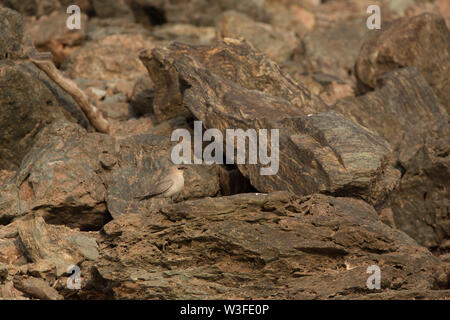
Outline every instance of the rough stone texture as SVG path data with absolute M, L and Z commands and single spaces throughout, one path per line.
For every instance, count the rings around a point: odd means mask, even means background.
M 84 229 L 95 229 L 104 224 L 110 218 L 106 209 L 105 198 L 106 191 L 104 183 L 106 178 L 102 178 L 98 173 L 102 173 L 102 166 L 99 160 L 100 155 L 105 157 L 109 154 L 113 155 L 115 151 L 115 141 L 113 137 L 95 133 L 87 134 L 85 130 L 77 125 L 66 122 L 59 121 L 41 131 L 32 148 L 26 156 L 16 174 L 3 188 L 9 189 L 9 193 L 1 194 L 0 199 L 9 206 L 3 206 L 0 215 L 0 219 L 10 219 L 24 215 L 30 212 L 36 212 L 43 215 L 49 222 L 59 224 L 64 223 L 73 227 L 80 227 Z
M 400 146 L 399 165 L 403 173 L 399 187 L 390 196 L 385 206 L 393 211 L 393 217 L 396 227 L 404 231 L 421 244 L 442 253 L 448 252 L 448 240 L 450 236 L 450 191 L 449 187 L 450 175 L 450 125 L 444 118 L 443 121 L 428 122 L 419 127 L 412 133 L 404 135 L 404 141 Z
M 360 124 L 375 131 L 389 141 L 398 152 L 399 144 L 404 141 L 406 132 L 410 135 L 415 133 L 414 129 L 430 122 L 445 120 L 448 115 L 445 109 L 439 102 L 436 96 L 420 72 L 414 67 L 409 67 L 392 71 L 385 74 L 378 80 L 375 90 L 364 95 L 353 98 L 349 98 L 338 101 L 331 109 L 343 114 L 355 122 Z M 423 132 L 414 135 L 415 141 L 411 140 L 410 143 L 417 143 L 420 136 Z
M 325 105 L 316 97 L 311 95 L 308 89 L 301 84 L 296 83 L 287 75 L 281 72 L 278 66 L 263 54 L 256 52 L 244 41 L 226 39 L 212 46 L 191 46 L 179 43 L 173 43 L 167 48 L 156 48 L 150 52 L 143 52 L 140 56 L 148 70 L 153 82 L 156 95 L 153 103 L 155 115 L 159 121 L 186 114 L 187 110 L 183 104 L 182 92 L 186 89 L 186 84 L 179 81 L 179 71 L 173 60 L 183 61 L 194 59 L 202 64 L 202 68 L 212 71 L 218 76 L 235 83 L 244 89 L 253 90 L 252 95 L 265 94 L 274 96 L 271 102 L 280 105 L 291 103 L 294 107 L 289 107 L 298 114 L 306 114 L 314 112 L 316 108 L 325 109 Z M 159 64 L 163 64 L 166 69 L 162 69 Z M 183 57 L 188 52 L 190 57 Z
M 444 264 L 402 232 L 389 227 L 379 221 L 377 213 L 372 207 L 360 200 L 314 195 L 302 198 L 283 192 L 267 194 L 241 194 L 228 197 L 193 200 L 163 207 L 159 210 L 142 214 L 126 215 L 105 225 L 102 232 L 102 242 L 101 257 L 97 261 L 83 264 L 84 269 L 90 269 L 92 275 L 77 296 L 86 297 L 107 293 L 109 298 L 124 299 L 324 299 L 360 298 L 405 297 L 420 297 L 424 291 L 429 291 L 431 296 L 448 297 L 448 282 Z M 374 264 L 378 265 L 382 271 L 381 290 L 370 291 L 366 286 L 367 276 L 366 268 Z
M 286 32 L 279 32 L 270 25 L 260 22 L 256 22 L 247 16 L 243 14 L 232 11 L 226 11 L 220 18 L 217 23 L 218 33 L 218 38 L 222 39 L 227 37 L 237 39 L 244 38 L 258 50 L 265 53 L 270 58 L 279 63 L 289 59 L 293 50 L 297 45 L 298 41 L 294 34 Z
M 426 13 L 418 16 L 402 18 L 385 27 L 380 31 L 371 31 L 361 50 L 356 66 L 356 73 L 360 86 L 360 91 L 365 87 L 375 88 L 377 79 L 387 72 L 397 68 L 412 66 L 417 67 L 445 107 L 450 112 L 450 32 L 442 18 L 436 15 Z
M 155 26 L 152 30 L 152 37 L 160 41 L 174 41 L 187 43 L 192 44 L 206 45 L 211 43 L 215 39 L 216 33 L 215 28 L 211 27 L 200 26 L 196 26 L 188 24 L 164 24 Z
M 10 136 L 26 128 L 24 145 L 5 147 L 6 152 L 18 151 L 8 171 L 0 169 L 0 299 L 266 299 L 450 299 L 450 260 L 449 187 L 450 124 L 436 87 L 447 82 L 430 83 L 430 74 L 445 78 L 442 47 L 417 49 L 419 45 L 448 41 L 447 31 L 431 40 L 427 39 L 440 30 L 441 22 L 407 26 L 401 30 L 410 42 L 397 41 L 398 35 L 389 25 L 393 18 L 426 21 L 416 15 L 431 11 L 448 17 L 445 1 L 401 0 L 380 0 L 382 27 L 379 43 L 395 41 L 382 64 L 389 67 L 369 86 L 360 80 L 357 91 L 353 68 L 358 56 L 371 62 L 370 50 L 359 53 L 365 32 L 367 0 L 217 0 L 123 0 L 114 2 L 103 0 L 0 0 L 0 119 L 14 119 L 1 127 Z M 170 166 L 171 136 L 174 129 L 185 128 L 193 135 L 193 122 L 199 118 L 207 128 L 280 129 L 281 160 L 278 175 L 261 177 L 258 165 L 188 165 L 184 192 L 175 199 L 152 199 L 137 201 Z M 65 75 L 73 79 L 111 123 L 110 135 L 95 133 L 73 100 L 25 57 L 33 48 L 32 39 L 40 50 L 52 51 L 58 63 L 71 54 L 64 64 Z M 77 4 L 88 18 L 82 30 L 68 33 L 64 25 L 67 5 Z M 393 57 L 409 48 L 422 65 L 441 63 L 429 72 L 415 64 L 395 65 Z M 367 289 L 367 266 L 375 264 L 381 268 L 381 290 Z M 67 268 L 73 264 L 81 268 L 81 290 L 69 290 Z M 17 9 L 24 15 L 25 35 L 21 16 L 1 4 Z M 1 77 L 6 75 L 18 75 L 13 83 Z M 270 191 L 288 189 L 294 193 Z M 7 160 L 0 152 L 0 162 Z
M 42 82 L 37 79 L 26 68 L 12 64 L 6 63 L 0 63 L 0 126 L 2 129 L 0 135 L 0 168 L 5 169 L 14 169 L 18 167 L 25 154 L 31 146 L 35 139 L 36 134 L 46 125 L 57 119 L 73 119 L 70 114 L 59 107 L 59 103 L 52 91 Z
M 132 107 L 134 112 L 137 116 L 141 116 L 149 113 L 153 113 L 153 102 L 154 96 L 153 83 L 148 75 L 143 75 L 135 82 L 130 100 L 130 103 Z
M 439 102 L 433 91 L 423 77 L 414 66 L 388 72 L 380 78 L 374 91 L 358 97 L 339 101 L 331 109 L 338 111 L 355 121 L 375 131 L 387 139 L 395 149 L 397 166 L 402 172 L 402 177 L 398 188 L 388 196 L 385 203 L 381 203 L 377 209 L 385 208 L 391 212 L 394 226 L 404 231 L 421 244 L 434 249 L 439 248 L 450 236 L 450 222 L 448 213 L 450 194 L 448 189 L 449 173 L 449 147 L 450 127 L 446 110 Z
M 23 42 L 24 32 L 23 19 L 20 14 L 13 10 L 6 8 L 0 7 L 0 60 L 5 59 L 13 59 L 19 57 L 23 48 Z
M 147 200 L 139 201 L 134 197 L 145 195 L 146 191 L 150 190 L 152 185 L 157 182 L 161 175 L 166 174 L 168 169 L 172 164 L 170 160 L 171 150 L 175 143 L 170 142 L 170 138 L 151 134 L 142 134 L 129 137 L 124 139 L 119 142 L 120 148 L 120 166 L 113 172 L 107 195 L 107 203 L 109 212 L 115 218 L 123 214 L 144 212 L 168 203 L 171 199 L 161 198 L 151 198 Z M 197 198 L 216 195 L 219 191 L 219 184 L 218 173 L 210 166 L 205 165 L 203 166 L 194 166 L 190 167 L 184 172 L 185 180 L 185 188 L 179 197 L 180 199 Z
M 39 16 L 49 14 L 60 6 L 59 0 L 24 0 L 20 1 L 12 0 L 1 0 L 0 4 L 15 10 L 26 16 Z M 74 4 L 76 4 L 77 0 L 73 0 Z
M 117 17 L 128 17 L 133 20 L 133 14 L 131 8 L 127 4 L 127 0 L 118 0 L 114 1 L 106 0 L 91 0 L 94 11 L 97 16 L 102 18 Z
M 37 218 L 20 221 L 17 226 L 19 237 L 18 235 L 19 246 L 22 253 L 32 264 L 27 266 L 29 270 L 35 270 L 40 274 L 49 274 L 58 277 L 65 273 L 70 266 L 79 264 L 86 259 L 90 259 L 94 260 L 98 258 L 98 246 L 95 240 L 70 229 L 64 226 L 57 226 L 47 225 L 42 217 L 35 217 Z M 73 240 L 78 238 L 78 242 Z
M 121 139 L 98 133 L 88 133 L 78 125 L 65 122 L 57 122 L 42 131 L 33 147 L 25 158 L 16 174 L 8 179 L 7 183 L 1 185 L 2 192 L 0 196 L 0 221 L 7 222 L 15 218 L 34 212 L 43 216 L 48 223 L 62 224 L 87 230 L 97 230 L 113 217 L 118 215 L 167 203 L 167 199 L 151 199 L 144 201 L 139 201 L 134 198 L 143 194 L 157 179 L 162 172 L 157 170 L 167 169 L 170 164 L 170 154 L 173 143 L 166 137 L 149 134 L 143 134 Z M 197 166 L 186 172 L 186 188 L 180 197 L 183 199 L 217 195 L 219 189 L 218 174 L 212 166 Z
M 137 13 L 141 12 L 146 12 L 148 23 L 154 25 L 158 25 L 166 22 L 173 23 L 187 23 L 195 25 L 204 25 L 214 26 L 217 18 L 221 13 L 227 10 L 233 10 L 244 13 L 257 20 L 263 20 L 266 16 L 264 9 L 264 4 L 265 0 L 249 0 L 245 1 L 237 0 L 218 0 L 214 1 L 204 0 L 192 0 L 188 2 L 183 1 L 161 0 L 129 0 L 130 6 L 135 13 L 137 20 L 139 20 Z
M 335 113 L 322 113 L 306 116 L 311 110 L 324 108 L 323 102 L 302 86 L 296 83 L 279 71 L 278 67 L 265 57 L 253 51 L 244 41 L 227 40 L 214 48 L 174 44 L 165 49 L 155 49 L 148 53 L 142 53 L 141 58 L 146 65 L 155 85 L 154 109 L 169 110 L 186 106 L 198 120 L 202 120 L 204 128 L 218 128 L 225 138 L 225 130 L 230 128 L 255 129 L 280 129 L 280 143 L 279 172 L 274 175 L 260 175 L 261 164 L 253 165 L 237 165 L 258 191 L 265 192 L 280 190 L 288 190 L 302 195 L 318 191 L 339 194 L 343 192 L 361 196 L 376 202 L 381 195 L 373 195 L 373 186 L 382 179 L 392 150 L 387 142 L 366 129 Z M 168 79 L 178 79 L 171 83 Z
M 147 48 L 153 47 L 142 35 L 138 34 L 133 36 L 121 35 L 111 35 L 102 39 L 101 41 L 91 42 L 76 50 L 67 58 L 62 67 L 70 78 L 83 78 L 93 80 L 112 80 L 118 78 L 128 80 L 134 79 L 146 72 L 138 57 L 138 51 Z
M 32 297 L 32 298 L 36 298 L 44 300 L 62 300 L 63 298 L 57 291 L 57 290 L 49 286 L 47 282 L 42 279 L 36 278 L 31 277 L 31 278 L 18 279 L 14 279 L 13 283 L 15 288 Z
M 353 68 L 367 33 L 367 29 L 364 19 L 360 18 L 354 20 L 338 22 L 329 28 L 317 28 L 305 35 L 300 46 L 296 51 L 294 58 L 302 67 L 305 73 L 317 73 L 330 74 L 340 79 L 350 81 L 349 75 L 353 75 Z
M 27 21 L 25 28 L 25 32 L 39 51 L 50 51 L 53 56 L 53 60 L 58 67 L 74 49 L 76 46 L 81 44 L 86 34 L 87 17 L 83 12 L 81 15 L 81 29 L 76 29 L 72 30 L 68 29 L 66 25 L 68 17 L 68 13 L 64 12 L 54 12 L 48 16 L 44 16 L 37 20 L 33 18 L 31 21 Z

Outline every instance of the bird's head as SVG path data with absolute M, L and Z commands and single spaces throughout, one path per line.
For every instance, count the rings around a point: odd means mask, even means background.
M 183 175 L 184 171 L 184 170 L 188 169 L 184 166 L 182 165 L 174 165 L 173 167 L 172 165 L 171 172 L 172 174 Z

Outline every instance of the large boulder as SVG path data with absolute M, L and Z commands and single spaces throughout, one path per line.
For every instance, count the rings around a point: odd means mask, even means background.
M 208 26 L 214 26 L 221 13 L 227 10 L 233 10 L 244 13 L 257 20 L 261 20 L 265 18 L 264 4 L 265 0 L 249 0 L 245 1 L 237 0 L 217 0 L 212 2 L 208 0 L 194 0 L 187 2 L 183 1 L 159 0 L 128 0 L 131 7 L 137 20 L 146 24 L 157 25 L 162 24 L 167 22 L 172 23 L 178 23 Z
M 286 61 L 291 57 L 293 49 L 298 45 L 298 41 L 293 33 L 281 32 L 270 25 L 265 23 L 256 22 L 244 14 L 231 11 L 226 11 L 220 18 L 217 23 L 217 31 L 219 38 L 244 38 L 258 50 L 263 52 L 270 58 L 279 63 Z
M 161 116 L 167 115 L 164 110 L 176 111 L 186 108 L 201 122 L 206 129 L 213 128 L 219 129 L 225 138 L 227 129 L 279 129 L 279 169 L 276 174 L 261 175 L 262 164 L 238 164 L 239 169 L 259 192 L 269 192 L 277 190 L 288 190 L 301 195 L 320 192 L 363 196 L 367 200 L 375 202 L 395 185 L 390 184 L 387 188 L 385 177 L 394 173 L 388 169 L 391 152 L 391 147 L 384 139 L 334 112 L 316 113 L 324 108 L 324 103 L 317 97 L 313 95 L 302 85 L 295 82 L 280 71 L 277 65 L 263 55 L 255 52 L 243 41 L 227 39 L 215 47 L 174 44 L 166 48 L 156 48 L 150 52 L 140 54 L 141 58 L 146 65 L 155 85 L 154 109 L 156 114 L 159 108 Z M 246 148 L 247 153 L 257 151 Z M 377 195 L 375 189 L 384 191 Z
M 379 78 L 375 90 L 364 95 L 354 98 L 342 99 L 329 108 L 344 114 L 349 118 L 377 132 L 389 141 L 395 150 L 396 167 L 402 172 L 400 184 L 377 208 L 385 221 L 405 232 L 421 244 L 431 248 L 440 248 L 450 236 L 450 220 L 446 213 L 449 203 L 450 194 L 447 186 L 449 178 L 449 148 L 450 126 L 448 122 L 448 114 L 420 72 L 414 66 L 390 71 Z
M 32 72 L 25 66 L 23 66 L 0 62 L 0 100 L 0 125 L 2 129 L 0 135 L 0 168 L 5 169 L 14 169 L 20 166 L 21 161 L 34 142 L 36 137 L 40 130 L 48 124 L 58 119 L 62 119 L 73 120 L 71 114 L 60 107 L 58 99 L 45 84 L 34 76 Z
M 360 200 L 317 195 L 300 198 L 285 191 L 268 194 L 242 194 L 226 197 L 191 200 L 166 206 L 150 212 L 126 215 L 112 221 L 103 227 L 100 258 L 95 261 L 85 261 L 82 265 L 85 284 L 77 293 L 80 298 L 106 295 L 111 299 L 322 299 L 405 297 L 433 296 L 442 298 L 448 295 L 448 278 L 443 263 L 405 234 L 382 223 L 373 207 Z M 367 268 L 372 265 L 379 266 L 381 273 L 381 290 L 369 290 Z
M 396 69 L 383 75 L 378 79 L 375 90 L 354 98 L 348 98 L 340 100 L 328 109 L 339 112 L 355 122 L 375 131 L 389 141 L 392 146 L 399 152 L 399 145 L 404 143 L 405 135 L 414 135 L 413 139 L 407 141 L 414 144 L 419 142 L 416 128 L 428 126 L 429 122 L 446 121 L 448 115 L 445 109 L 440 103 L 432 89 L 417 68 L 413 67 L 406 67 L 408 68 Z
M 0 186 L 0 222 L 5 223 L 32 214 L 43 216 L 47 223 L 62 224 L 86 230 L 97 230 L 112 218 L 127 213 L 154 208 L 167 203 L 169 199 L 152 199 L 140 201 L 135 198 L 144 195 L 171 164 L 170 159 L 170 150 L 174 143 L 167 137 L 150 134 L 145 134 L 124 138 L 120 138 L 98 133 L 89 133 L 78 125 L 63 121 L 57 121 L 40 132 L 36 142 L 25 158 L 15 175 L 8 175 Z M 220 188 L 218 174 L 213 166 L 196 166 L 186 172 L 186 186 L 180 198 L 184 199 L 216 195 Z
M 442 18 L 436 15 L 426 13 L 418 16 L 401 18 L 395 21 L 379 30 L 374 30 L 370 32 L 362 48 L 356 64 L 356 73 L 361 89 L 367 88 L 375 88 L 377 79 L 387 72 L 401 67 L 416 66 L 430 85 L 444 106 L 450 111 L 450 60 L 450 32 Z
M 24 29 L 23 20 L 20 14 L 13 10 L 6 8 L 0 7 L 0 60 L 7 59 L 13 59 L 21 56 L 23 45 Z

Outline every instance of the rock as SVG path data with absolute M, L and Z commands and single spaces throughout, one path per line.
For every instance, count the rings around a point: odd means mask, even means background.
M 444 264 L 401 231 L 393 229 L 379 221 L 377 213 L 371 206 L 360 200 L 317 195 L 301 198 L 285 192 L 277 192 L 269 194 L 242 194 L 226 197 L 191 200 L 166 206 L 152 212 L 126 215 L 110 222 L 103 229 L 103 249 L 100 259 L 90 264 L 92 273 L 97 274 L 96 286 L 84 287 L 78 292 L 79 296 L 94 296 L 111 289 L 111 299 L 331 299 L 340 299 L 350 297 L 376 297 L 381 293 L 394 296 L 409 292 L 411 297 L 422 295 L 417 290 L 438 296 L 441 291 L 449 286 Z M 377 265 L 381 270 L 381 290 L 369 290 L 366 285 L 368 276 L 366 272 L 369 265 Z
M 126 120 L 132 118 L 134 115 L 132 108 L 129 103 L 123 102 L 102 102 L 104 103 L 99 103 L 97 106 L 100 111 L 109 119 L 122 120 Z
M 403 142 L 406 134 L 411 135 L 416 127 L 420 127 L 425 124 L 447 118 L 447 113 L 422 75 L 415 67 L 409 67 L 391 71 L 383 75 L 378 81 L 375 91 L 353 98 L 349 98 L 338 101 L 335 105 L 329 108 L 333 110 L 341 113 L 356 122 L 370 129 L 375 131 L 389 141 L 399 153 L 399 144 Z M 420 135 L 414 134 L 413 140 L 420 139 Z
M 4 63 L 0 65 L 0 86 L 2 89 L 0 93 L 0 125 L 3 129 L 0 134 L 0 168 L 5 169 L 16 169 L 20 164 L 22 159 L 33 143 L 39 131 L 46 125 L 58 119 L 63 119 L 74 120 L 70 114 L 59 107 L 59 102 L 53 93 L 27 69 L 21 66 Z
M 254 21 L 246 15 L 232 11 L 226 11 L 217 22 L 218 36 L 219 39 L 228 38 L 236 38 L 234 39 L 244 38 L 258 50 L 263 52 L 270 58 L 279 63 L 288 60 L 290 57 L 294 48 L 299 44 L 294 34 L 289 34 L 288 32 L 278 33 L 271 25 Z
M 141 116 L 149 113 L 153 113 L 153 102 L 154 96 L 153 83 L 148 75 L 143 75 L 135 82 L 130 100 L 131 106 L 134 112 L 137 116 Z
M 208 0 L 195 0 L 187 2 L 176 2 L 169 0 L 131 0 L 129 3 L 138 21 L 142 21 L 146 24 L 156 25 L 160 25 L 167 22 L 171 23 L 188 24 L 203 26 L 214 26 L 220 14 L 227 10 L 233 10 L 244 13 L 258 21 L 264 20 L 266 17 L 264 10 L 264 4 L 265 0 L 250 0 L 246 1 L 234 0 L 217 0 L 212 2 Z M 145 13 L 146 17 L 141 13 Z
M 0 61 L 4 59 L 15 59 L 22 55 L 23 44 L 24 30 L 23 21 L 22 17 L 16 11 L 9 9 L 0 7 Z
M 28 0 L 24 1 L 6 0 L 0 0 L 0 4 L 15 10 L 26 16 L 40 16 L 49 14 L 60 7 L 60 2 L 53 0 Z M 76 4 L 84 0 L 73 0 L 70 4 Z
M 294 52 L 294 59 L 302 68 L 305 73 L 313 74 L 314 73 L 322 73 L 329 74 L 343 80 L 351 81 L 352 79 L 354 65 L 356 61 L 367 32 L 367 27 L 359 18 L 353 20 L 337 22 L 329 28 L 317 28 L 306 34 L 297 50 Z
M 421 244 L 430 248 L 437 248 L 450 235 L 449 220 L 445 213 L 450 195 L 446 187 L 450 175 L 448 171 L 449 165 L 448 157 L 450 129 L 448 122 L 448 115 L 445 109 L 439 102 L 433 91 L 419 71 L 414 67 L 408 67 L 388 72 L 378 79 L 375 90 L 359 97 L 340 100 L 331 109 L 338 111 L 353 120 L 375 131 L 387 139 L 394 147 L 397 166 L 402 172 L 400 183 L 377 209 L 381 212 L 390 212 L 391 217 L 389 223 L 405 232 Z
M 170 138 L 151 134 L 142 134 L 121 139 L 119 143 L 120 149 L 120 165 L 112 171 L 112 175 L 107 194 L 107 202 L 108 210 L 115 219 L 124 214 L 147 211 L 168 203 L 169 199 L 163 198 L 151 198 L 147 200 L 139 201 L 136 197 L 144 195 L 157 182 L 161 175 L 165 174 L 171 165 L 171 150 L 175 143 L 170 141 Z M 184 172 L 185 182 L 185 188 L 178 198 L 182 199 L 197 198 L 216 195 L 219 191 L 219 184 L 218 173 L 210 166 L 205 165 L 203 166 L 194 166 L 190 167 Z
M 333 82 L 326 86 L 324 91 L 320 94 L 321 99 L 328 105 L 334 105 L 337 101 L 341 99 L 350 97 L 354 97 L 354 91 L 351 85 L 347 84 L 342 84 L 333 81 Z
M 134 22 L 129 19 L 125 18 L 104 18 L 90 17 L 88 21 L 87 30 L 87 40 L 98 41 L 112 35 L 121 36 L 129 35 L 129 40 L 131 43 L 134 36 L 140 35 L 146 37 L 151 35 L 150 31 L 143 26 Z
M 160 41 L 174 41 L 181 42 L 189 44 L 193 44 L 206 45 L 211 43 L 215 38 L 215 28 L 213 27 L 198 26 L 186 24 L 164 24 L 155 26 L 152 30 L 152 36 Z
M 69 228 L 64 226 L 57 226 L 47 225 L 42 217 L 37 217 L 26 220 L 20 221 L 17 226 L 19 234 L 19 240 L 23 253 L 33 264 L 28 267 L 36 273 L 40 275 L 49 274 L 58 277 L 66 273 L 69 268 L 74 265 L 78 265 L 86 259 L 94 260 L 98 258 L 98 247 L 95 240 Z
M 4 192 L 0 197 L 0 203 L 6 203 L 0 207 L 0 221 L 19 217 L 34 212 L 44 216 L 48 223 L 63 224 L 87 230 L 92 230 L 100 227 L 109 220 L 110 216 L 106 209 L 105 199 L 106 189 L 104 184 L 106 179 L 102 174 L 106 175 L 99 160 L 99 156 L 104 153 L 115 154 L 115 141 L 113 137 L 96 133 L 88 134 L 84 129 L 73 123 L 58 121 L 40 132 L 33 147 L 24 159 L 15 176 L 6 184 L 2 186 Z
M 450 179 L 450 124 L 446 121 L 427 122 L 416 129 L 416 133 L 407 135 L 400 147 L 401 152 L 399 162 L 399 166 L 403 173 L 399 187 L 389 196 L 385 206 L 392 210 L 396 227 L 402 230 L 421 244 L 429 248 L 438 250 L 450 236 L 450 218 L 447 211 L 450 206 L 450 192 L 447 184 Z M 447 251 L 443 247 L 443 252 Z
M 39 51 L 49 51 L 52 53 L 54 62 L 58 67 L 62 63 L 69 54 L 73 51 L 75 46 L 80 45 L 86 35 L 86 29 L 87 17 L 83 12 L 81 15 L 81 29 L 76 29 L 72 30 L 68 29 L 66 25 L 68 17 L 67 13 L 65 12 L 54 12 L 48 16 L 44 16 L 37 20 L 28 21 L 25 28 L 25 32 L 29 37 Z
M 14 287 L 19 290 L 28 295 L 34 298 L 45 300 L 62 300 L 63 298 L 57 291 L 57 290 L 49 286 L 47 282 L 41 279 L 31 277 L 27 278 L 20 279 L 18 278 L 14 279 Z
M 139 202 L 135 197 L 144 194 L 159 176 L 161 170 L 170 167 L 171 149 L 176 142 L 171 142 L 170 138 L 151 134 L 143 134 L 120 139 L 97 133 L 88 133 L 78 125 L 60 121 L 45 128 L 40 134 L 36 142 L 22 163 L 16 174 L 0 186 L 2 192 L 0 196 L 0 221 L 7 223 L 14 219 L 34 213 L 43 217 L 47 223 L 62 224 L 83 230 L 97 230 L 113 217 L 131 211 L 161 204 L 167 203 L 167 199 L 151 199 Z M 219 191 L 219 178 L 214 166 L 197 166 L 186 172 L 186 188 L 179 198 L 184 199 L 216 195 Z
M 442 103 L 450 113 L 450 81 L 448 75 L 450 71 L 450 32 L 447 28 L 444 20 L 436 15 L 426 13 L 418 16 L 401 18 L 379 31 L 371 31 L 360 52 L 356 65 L 356 73 L 361 90 L 365 90 L 364 87 L 375 88 L 377 79 L 389 71 L 402 67 L 415 66 L 422 74 Z
M 19 249 L 19 245 L 15 239 L 7 238 L 0 237 L 0 264 L 13 265 L 19 266 L 27 263 L 26 259 L 20 251 Z
M 301 84 L 297 84 L 286 74 L 281 73 L 278 66 L 264 55 L 256 52 L 245 42 L 226 38 L 224 42 L 219 42 L 213 46 L 191 46 L 175 42 L 166 49 L 156 48 L 150 52 L 144 52 L 139 56 L 146 66 L 154 84 L 155 96 L 153 105 L 156 118 L 161 122 L 167 119 L 182 115 L 190 114 L 183 104 L 181 93 L 186 89 L 186 83 L 178 81 L 179 71 L 175 65 L 166 59 L 169 55 L 179 59 L 186 59 L 182 57 L 187 50 L 190 56 L 200 62 L 206 69 L 213 70 L 215 74 L 248 90 L 256 90 L 275 97 L 277 105 L 287 103 L 286 99 L 294 105 L 300 114 L 312 113 L 317 109 L 325 109 L 325 105 L 319 98 L 310 95 L 309 90 Z M 160 63 L 167 64 L 167 70 L 161 69 Z
M 152 48 L 142 35 L 137 34 L 133 36 L 123 35 L 112 35 L 95 42 L 90 42 L 86 44 L 81 48 L 75 51 L 67 58 L 62 67 L 70 78 L 83 78 L 93 80 L 108 80 L 121 79 L 130 80 L 135 79 L 145 73 L 145 69 L 138 57 L 138 51 L 147 48 Z
M 0 262 L 0 283 L 3 283 L 6 278 L 7 278 L 8 274 L 7 264 L 6 266 L 5 264 Z
M 359 195 L 369 199 L 375 181 L 382 181 L 378 175 L 387 168 L 391 152 L 391 148 L 387 142 L 366 129 L 335 113 L 307 114 L 316 109 L 323 109 L 324 105 L 320 98 L 311 95 L 308 90 L 279 71 L 276 65 L 265 57 L 254 52 L 244 41 L 227 40 L 214 48 L 174 44 L 164 49 L 155 49 L 150 53 L 141 53 L 141 58 L 146 65 L 155 85 L 154 109 L 163 110 L 174 109 L 186 106 L 197 120 L 201 120 L 205 128 L 218 128 L 225 137 L 225 130 L 230 128 L 255 129 L 280 129 L 279 172 L 272 175 L 260 175 L 261 164 L 253 165 L 238 165 L 239 169 L 259 192 L 269 192 L 277 190 L 288 190 L 301 195 L 309 194 L 317 191 L 330 193 Z
M 129 18 L 130 20 L 134 20 L 132 11 L 125 0 L 119 0 L 111 2 L 110 0 L 92 0 L 92 5 L 96 15 L 101 18 L 120 17 L 122 18 L 125 17 Z

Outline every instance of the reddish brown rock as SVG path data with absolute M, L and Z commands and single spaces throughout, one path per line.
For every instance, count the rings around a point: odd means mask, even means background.
M 363 201 L 349 198 L 335 198 L 321 195 L 299 198 L 288 193 L 272 193 L 268 194 L 241 194 L 229 197 L 207 198 L 169 205 L 155 211 L 123 216 L 107 224 L 102 231 L 102 255 L 98 261 L 83 265 L 90 268 L 91 275 L 87 285 L 78 292 L 79 297 L 88 297 L 109 292 L 109 298 L 122 299 L 295 299 L 327 299 L 401 297 L 407 296 L 411 299 L 425 294 L 429 297 L 448 297 L 448 281 L 444 264 L 427 250 L 399 230 L 392 229 L 380 221 L 375 210 Z M 367 268 L 371 265 L 377 265 L 381 271 L 381 290 L 368 290 L 367 285 Z
M 360 86 L 360 90 L 364 90 L 363 87 L 375 88 L 377 80 L 384 74 L 398 68 L 410 66 L 415 66 L 422 74 L 444 106 L 450 111 L 450 55 L 450 32 L 442 18 L 436 15 L 426 13 L 418 16 L 401 18 L 384 27 L 380 30 L 371 31 L 362 48 L 356 64 L 356 73 Z
M 88 43 L 81 48 L 75 51 L 67 58 L 62 67 L 70 78 L 83 78 L 93 80 L 112 80 L 118 78 L 128 80 L 136 79 L 145 72 L 145 68 L 138 58 L 138 52 L 145 48 L 150 48 L 153 46 L 140 34 L 132 36 L 124 35 L 111 35 L 98 41 Z
M 69 30 L 66 25 L 68 16 L 65 11 L 63 12 L 54 12 L 47 16 L 43 16 L 38 19 L 28 19 L 26 25 L 25 32 L 39 51 L 50 51 L 53 56 L 53 60 L 58 67 L 74 49 L 74 47 L 79 46 L 84 40 L 86 33 L 87 16 L 82 13 L 81 16 L 81 29 Z
M 433 91 L 419 71 L 413 67 L 409 67 L 395 70 L 387 73 L 379 78 L 375 90 L 364 95 L 359 96 L 355 98 L 347 98 L 339 101 L 329 108 L 343 114 L 354 121 L 376 132 L 388 140 L 394 148 L 398 150 L 399 146 L 405 139 L 405 135 L 413 135 L 414 139 L 408 140 L 413 144 L 417 142 L 423 132 L 419 134 L 414 134 L 414 128 L 425 126 L 430 122 L 445 120 L 448 116 L 446 110 L 440 103 Z
M 232 11 L 226 11 L 220 18 L 217 23 L 217 31 L 219 39 L 227 38 L 233 38 L 237 39 L 244 38 L 258 50 L 265 53 L 270 58 L 279 63 L 287 60 L 291 57 L 293 49 L 298 45 L 298 40 L 293 33 L 285 32 L 279 32 L 269 24 L 254 21 L 246 15 Z
M 29 296 L 33 298 L 44 300 L 62 300 L 63 298 L 57 291 L 57 290 L 49 286 L 47 282 L 41 279 L 37 278 L 30 277 L 28 278 L 18 278 L 14 279 L 14 287 Z
M 298 194 L 307 194 L 319 191 L 339 194 L 346 193 L 363 195 L 367 200 L 376 181 L 383 181 L 380 175 L 388 165 L 391 152 L 390 146 L 386 141 L 342 116 L 332 113 L 307 114 L 324 108 L 324 103 L 305 88 L 281 72 L 278 67 L 264 56 L 253 51 L 244 41 L 228 40 L 214 47 L 173 44 L 166 48 L 157 48 L 148 53 L 142 53 L 141 58 L 146 65 L 155 85 L 154 109 L 178 111 L 187 106 L 197 120 L 201 120 L 205 128 L 218 128 L 225 137 L 225 129 L 280 129 L 279 171 L 272 175 L 260 175 L 261 164 L 251 165 L 238 165 L 240 170 L 258 191 L 269 192 L 276 190 L 289 190 Z

